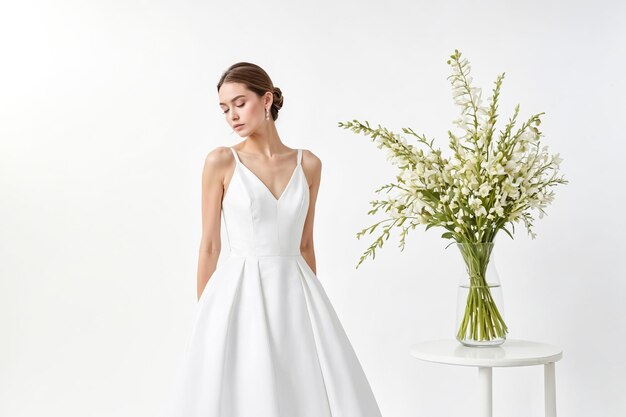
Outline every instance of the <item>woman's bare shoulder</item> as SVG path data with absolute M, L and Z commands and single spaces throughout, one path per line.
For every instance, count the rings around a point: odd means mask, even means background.
M 302 164 L 310 167 L 315 170 L 320 169 L 321 169 L 322 163 L 321 159 L 314 153 L 311 150 L 307 149 L 303 149 L 302 154 Z
M 205 163 L 210 165 L 219 166 L 228 165 L 233 159 L 232 152 L 229 147 L 225 146 L 217 146 L 209 151 L 205 157 Z
M 302 156 L 302 167 L 310 187 L 313 186 L 316 188 L 320 182 L 322 167 L 322 163 L 320 158 L 311 151 L 307 149 L 303 149 Z
M 209 151 L 205 156 L 204 165 L 204 171 L 207 173 L 224 173 L 232 164 L 234 160 L 233 157 L 232 152 L 229 147 L 225 146 L 217 146 Z

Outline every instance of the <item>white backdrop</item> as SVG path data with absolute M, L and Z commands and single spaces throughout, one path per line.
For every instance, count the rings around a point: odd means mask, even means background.
M 556 365 L 557 407 L 560 416 L 617 416 L 626 414 L 625 303 L 624 139 L 622 122 L 626 109 L 624 73 L 626 7 L 620 2 L 491 1 L 472 4 L 423 1 L 352 2 L 283 2 L 107 1 L 3 2 L 0 12 L 0 411 L 1 417 L 60 416 L 155 416 L 168 392 L 195 314 L 197 256 L 200 238 L 200 181 L 204 157 L 213 147 L 236 144 L 240 139 L 228 127 L 219 108 L 215 86 L 222 71 L 237 60 L 261 64 L 286 96 L 276 127 L 287 146 L 310 149 L 323 160 L 322 183 L 318 200 L 315 233 L 318 274 L 357 352 L 385 417 L 470 415 L 476 400 L 477 369 L 431 364 L 410 357 L 410 343 L 454 336 L 458 256 L 438 229 L 411 231 L 404 253 L 399 251 L 397 233 L 357 270 L 358 258 L 374 238 L 357 240 L 355 233 L 383 217 L 366 215 L 376 187 L 393 180 L 396 170 L 369 138 L 338 127 L 338 122 L 356 119 L 396 130 L 410 126 L 447 150 L 447 132 L 460 109 L 452 101 L 447 60 L 456 47 L 471 61 L 475 83 L 489 96 L 498 73 L 507 72 L 501 91 L 499 129 L 521 104 L 520 121 L 543 110 L 543 143 L 564 159 L 560 169 L 571 184 L 558 187 L 547 217 L 536 221 L 536 241 L 518 224 L 514 241 L 501 232 L 496 241 L 495 260 L 503 286 L 508 337 L 558 344 L 565 355 Z M 494 413 L 501 416 L 543 416 L 542 367 L 494 369 Z

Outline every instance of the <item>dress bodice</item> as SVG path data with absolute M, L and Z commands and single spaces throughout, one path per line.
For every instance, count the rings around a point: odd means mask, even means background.
M 298 149 L 296 165 L 288 182 L 281 195 L 277 199 L 265 184 L 249 169 L 241 162 L 236 151 L 230 147 L 236 162 L 236 166 L 226 193 L 222 201 L 222 215 L 224 220 L 227 238 L 231 249 L 231 255 L 254 256 L 292 256 L 301 254 L 300 250 L 303 228 L 309 205 L 309 187 L 301 165 L 302 149 Z

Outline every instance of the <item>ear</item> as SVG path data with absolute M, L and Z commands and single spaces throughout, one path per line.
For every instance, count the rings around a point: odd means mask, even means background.
M 273 103 L 273 94 L 271 91 L 267 91 L 264 95 L 264 104 L 266 107 L 267 108 L 271 108 L 271 107 Z

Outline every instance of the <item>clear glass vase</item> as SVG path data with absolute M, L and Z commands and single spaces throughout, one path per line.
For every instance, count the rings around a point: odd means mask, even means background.
M 460 274 L 457 298 L 456 331 L 456 339 L 464 345 L 473 347 L 494 346 L 504 343 L 508 329 L 503 319 L 504 313 L 502 290 L 498 273 L 495 267 L 493 251 L 494 242 L 487 243 L 456 243 L 460 256 L 463 268 Z

